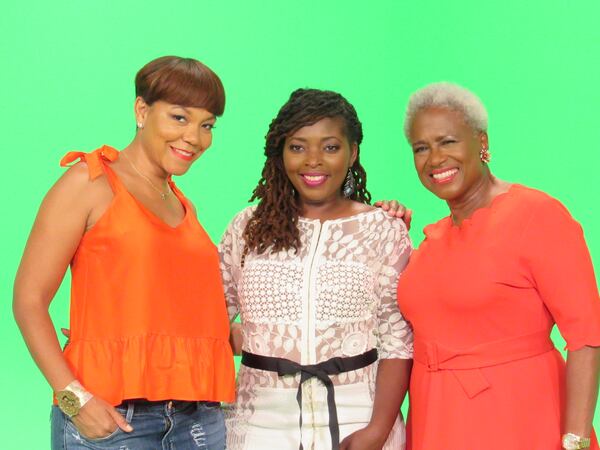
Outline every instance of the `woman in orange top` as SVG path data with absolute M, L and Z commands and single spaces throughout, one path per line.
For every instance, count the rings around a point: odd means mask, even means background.
M 163 56 L 145 65 L 136 76 L 135 116 L 138 130 L 132 142 L 121 153 L 106 145 L 91 153 L 71 152 L 62 159 L 63 166 L 78 160 L 58 181 L 43 200 L 15 281 L 14 313 L 32 355 L 55 392 L 56 402 L 52 416 L 52 449 L 107 448 L 149 449 L 194 448 L 224 449 L 224 423 L 218 402 L 234 400 L 234 367 L 228 339 L 229 331 L 216 249 L 197 220 L 193 206 L 171 180 L 171 175 L 183 175 L 211 144 L 215 121 L 224 111 L 224 91 L 218 76 L 197 60 Z M 63 354 L 47 309 L 70 263 L 72 272 L 71 309 L 71 339 Z
M 478 97 L 455 85 L 442 83 L 428 86 L 411 96 L 405 123 L 405 131 L 413 150 L 417 174 L 425 187 L 448 204 L 451 215 L 425 228 L 426 239 L 414 253 L 398 285 L 398 298 L 401 311 L 414 327 L 414 362 L 409 391 L 408 448 L 414 450 L 484 449 L 489 450 L 525 449 L 532 450 L 554 450 L 563 449 L 599 448 L 591 427 L 597 395 L 600 360 L 600 303 L 592 264 L 580 226 L 559 202 L 542 192 L 495 178 L 490 172 L 486 112 Z M 566 365 L 550 340 L 550 332 L 555 322 L 567 342 L 568 356 Z

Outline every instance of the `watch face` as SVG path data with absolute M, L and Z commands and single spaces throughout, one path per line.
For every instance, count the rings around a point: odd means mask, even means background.
M 588 448 L 589 444 L 588 439 L 585 439 L 572 434 L 567 434 L 563 436 L 562 443 L 563 448 L 567 450 L 575 450 Z
M 70 417 L 77 415 L 80 409 L 80 403 L 79 399 L 76 394 L 71 391 L 65 390 L 66 391 L 61 391 L 56 394 L 57 399 L 59 408 L 67 415 Z

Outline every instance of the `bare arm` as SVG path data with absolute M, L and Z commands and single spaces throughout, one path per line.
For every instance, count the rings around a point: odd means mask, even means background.
M 593 347 L 585 346 L 577 350 L 568 352 L 566 375 L 566 387 L 567 393 L 565 417 L 565 431 L 584 437 L 589 437 L 592 430 L 592 423 L 598 395 L 598 390 L 600 366 L 600 347 Z
M 380 432 L 384 434 L 382 445 L 385 441 L 400 411 L 401 406 L 407 393 L 412 365 L 412 359 L 388 359 L 380 361 L 376 381 L 376 388 L 373 413 L 369 426 L 377 428 Z
M 230 322 L 230 335 L 229 340 L 232 350 L 233 354 L 236 356 L 240 356 L 242 353 L 243 342 L 242 327 L 241 323 L 237 322 Z
M 48 309 L 85 230 L 94 195 L 90 191 L 87 166 L 80 164 L 67 172 L 49 191 L 40 208 L 27 243 L 15 280 L 13 306 L 14 315 L 31 355 L 54 391 L 63 389 L 75 378 L 63 355 Z M 80 414 L 72 420 L 87 437 L 98 437 L 107 435 L 116 428 L 115 422 L 120 425 L 118 412 L 100 399 L 94 397 L 81 409 Z
M 83 176 L 88 176 L 79 169 L 87 170 L 84 166 L 73 169 L 59 180 L 48 193 L 40 208 L 27 243 L 15 280 L 13 307 L 15 317 L 34 360 L 54 390 L 62 389 L 75 378 L 64 359 L 55 331 L 48 312 L 48 308 L 58 288 L 85 229 L 88 212 L 85 204 L 81 199 L 85 186 Z
M 372 416 L 368 426 L 352 434 L 342 441 L 339 450 L 380 450 L 385 443 L 397 417 L 407 392 L 412 364 L 412 359 L 385 359 L 380 361 L 377 374 L 375 396 Z

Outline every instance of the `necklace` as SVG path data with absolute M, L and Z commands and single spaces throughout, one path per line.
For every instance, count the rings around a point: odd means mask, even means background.
M 149 183 L 151 187 L 155 190 L 160 194 L 161 200 L 165 201 L 172 192 L 168 184 L 167 185 L 167 190 L 168 191 L 164 192 L 153 183 L 148 177 L 138 170 L 126 153 L 121 153 L 127 160 L 136 173 Z

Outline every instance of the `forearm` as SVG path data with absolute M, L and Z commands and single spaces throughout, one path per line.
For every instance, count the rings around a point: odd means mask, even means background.
M 229 340 L 232 351 L 234 355 L 238 356 L 242 354 L 243 339 L 241 323 L 237 322 L 230 322 L 230 335 Z
M 62 389 L 75 378 L 64 357 L 47 308 L 41 305 L 42 302 L 28 301 L 21 297 L 16 296 L 13 306 L 14 315 L 32 357 L 54 391 Z
M 566 406 L 564 426 L 564 433 L 569 432 L 586 438 L 591 435 L 593 417 L 597 399 L 600 367 L 600 348 L 586 346 L 578 350 L 568 352 L 566 375 Z
M 412 366 L 412 359 L 382 359 L 379 364 L 376 381 L 376 388 L 373 411 L 369 426 L 377 427 L 387 437 L 398 415 L 408 389 L 410 374 Z

